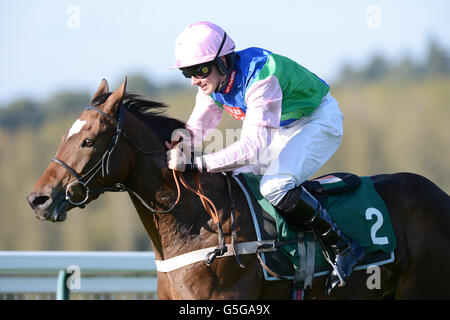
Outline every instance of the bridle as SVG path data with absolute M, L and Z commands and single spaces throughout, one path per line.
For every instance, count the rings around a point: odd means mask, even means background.
M 119 109 L 117 120 L 98 108 L 93 106 L 87 106 L 84 110 L 93 110 L 99 113 L 115 125 L 116 130 L 107 149 L 97 163 L 83 175 L 79 174 L 65 162 L 55 157 L 50 160 L 56 163 L 66 169 L 76 179 L 67 185 L 65 193 L 65 201 L 76 207 L 84 208 L 91 194 L 98 195 L 107 192 L 122 192 L 126 191 L 134 196 L 149 210 L 154 213 L 164 214 L 172 211 L 179 202 L 181 194 L 179 179 L 186 189 L 196 194 L 200 199 L 205 209 L 212 219 L 218 228 L 218 234 L 219 246 L 207 255 L 206 262 L 209 266 L 218 257 L 223 255 L 227 250 L 225 243 L 225 239 L 219 219 L 218 212 L 214 204 L 209 198 L 205 196 L 201 187 L 199 177 L 195 176 L 198 188 L 196 191 L 186 183 L 180 174 L 173 170 L 172 171 L 177 190 L 177 199 L 168 210 L 158 210 L 151 207 L 141 196 L 126 185 L 132 185 L 132 183 L 139 173 L 139 168 L 134 174 L 129 183 L 116 183 L 112 186 L 108 187 L 99 187 L 90 191 L 89 184 L 101 170 L 103 179 L 110 171 L 110 158 L 118 143 L 120 138 L 123 137 L 138 151 L 143 154 L 148 155 L 158 154 L 158 151 L 145 151 L 129 136 L 124 131 L 123 126 L 125 111 L 125 107 L 122 103 Z M 83 200 L 78 202 L 73 200 L 70 194 L 70 188 L 77 183 L 83 187 L 85 196 Z M 235 248 L 237 236 L 235 231 L 234 200 L 232 200 L 232 242 L 233 248 Z M 231 187 L 227 176 L 227 182 L 229 195 L 231 200 Z M 238 263 L 243 266 L 239 258 L 234 250 L 235 257 Z M 57 220 L 57 216 L 53 219 Z
M 157 154 L 157 151 L 145 151 L 129 136 L 123 131 L 123 126 L 125 110 L 125 106 L 121 105 L 119 109 L 117 120 L 98 108 L 93 106 L 87 106 L 84 110 L 93 110 L 99 113 L 113 123 L 116 128 L 115 132 L 108 147 L 98 162 L 83 175 L 79 174 L 65 162 L 55 157 L 50 160 L 64 167 L 76 179 L 67 185 L 65 193 L 65 200 L 76 207 L 84 208 L 86 203 L 92 194 L 98 195 L 108 191 L 111 192 L 119 192 L 128 191 L 134 195 L 151 211 L 155 213 L 166 213 L 171 211 L 179 201 L 180 192 L 178 192 L 177 200 L 169 209 L 162 211 L 157 210 L 153 208 L 141 198 L 138 194 L 128 187 L 126 183 L 117 183 L 110 187 L 101 187 L 91 190 L 90 191 L 89 184 L 100 171 L 102 172 L 102 177 L 104 177 L 110 173 L 110 158 L 118 143 L 120 138 L 123 137 L 139 152 L 147 155 Z M 74 201 L 73 197 L 70 193 L 70 188 L 77 184 L 81 185 L 84 190 L 85 198 L 80 201 Z M 133 181 L 137 175 L 137 171 L 131 181 Z

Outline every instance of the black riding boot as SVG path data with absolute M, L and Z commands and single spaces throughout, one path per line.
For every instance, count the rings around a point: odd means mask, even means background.
M 335 266 L 327 279 L 326 290 L 328 295 L 338 285 L 345 286 L 345 279 L 349 277 L 353 268 L 365 255 L 364 249 L 353 240 L 344 235 L 338 226 L 334 223 L 326 210 L 321 205 L 302 185 L 290 190 L 276 207 L 281 211 L 280 213 L 286 218 L 287 222 L 292 224 L 295 227 L 301 228 L 304 226 L 311 228 L 315 235 L 320 238 L 324 244 L 332 249 L 335 257 L 334 264 Z

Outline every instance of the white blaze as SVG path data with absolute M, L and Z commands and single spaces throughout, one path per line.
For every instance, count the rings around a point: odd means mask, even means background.
M 73 124 L 69 131 L 68 135 L 66 139 L 66 141 L 73 135 L 79 133 L 83 127 L 86 123 L 86 121 L 82 121 L 78 119 L 73 123 Z

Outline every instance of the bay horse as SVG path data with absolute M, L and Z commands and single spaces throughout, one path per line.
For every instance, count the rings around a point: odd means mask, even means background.
M 126 81 L 111 94 L 107 81 L 103 79 L 88 108 L 84 110 L 71 128 L 64 135 L 55 156 L 27 197 L 36 217 L 42 220 L 64 221 L 68 211 L 76 207 L 83 207 L 107 191 L 128 191 L 141 220 L 152 241 L 156 259 L 163 260 L 196 250 L 218 245 L 217 226 L 207 213 L 197 195 L 184 188 L 178 188 L 176 176 L 167 166 L 165 141 L 169 141 L 173 130 L 184 127 L 185 123 L 163 115 L 165 105 L 147 100 L 137 95 L 126 93 Z M 426 177 L 411 173 L 377 174 L 371 177 L 378 192 L 385 202 L 390 214 L 397 241 L 394 262 L 380 267 L 381 289 L 369 289 L 366 283 L 369 276 L 364 270 L 354 272 L 345 286 L 335 289 L 329 297 L 325 293 L 325 276 L 314 278 L 312 289 L 305 294 L 305 299 L 379 299 L 384 298 L 407 299 L 450 299 L 450 197 Z M 291 299 L 293 285 L 288 280 L 265 281 L 262 268 L 255 254 L 240 256 L 245 268 L 240 267 L 233 256 L 216 259 L 209 267 L 203 262 L 194 263 L 170 272 L 158 272 L 158 299 Z M 194 187 L 197 180 L 216 207 L 226 243 L 231 242 L 231 203 L 227 193 L 227 182 L 223 174 L 196 173 L 182 173 L 183 180 Z M 235 202 L 237 242 L 257 240 L 246 200 L 237 183 L 231 179 L 231 195 Z

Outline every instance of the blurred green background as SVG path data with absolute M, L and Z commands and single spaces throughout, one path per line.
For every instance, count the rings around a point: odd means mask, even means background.
M 329 162 L 315 176 L 335 171 L 347 171 L 362 175 L 407 171 L 424 175 L 449 194 L 450 188 L 449 160 L 450 156 L 450 55 L 448 49 L 436 40 L 430 39 L 427 44 L 426 55 L 418 59 L 405 54 L 404 58 L 394 61 L 377 53 L 365 64 L 355 68 L 350 64 L 343 65 L 337 79 L 331 83 L 331 93 L 337 99 L 344 114 L 344 138 L 341 147 Z M 127 194 L 106 194 L 83 210 L 79 209 L 72 210 L 63 224 L 38 221 L 24 199 L 45 169 L 60 143 L 61 137 L 89 102 L 97 87 L 88 92 L 61 91 L 41 100 L 18 99 L 0 107 L 0 250 L 151 250 L 151 244 Z M 168 115 L 186 121 L 194 104 L 195 88 L 174 83 L 158 85 L 156 80 L 139 73 L 128 74 L 128 91 L 149 96 L 153 100 L 161 101 L 169 105 Z M 224 114 L 220 128 L 239 128 L 241 123 Z M 115 88 L 122 82 L 123 77 L 109 80 L 111 89 Z

